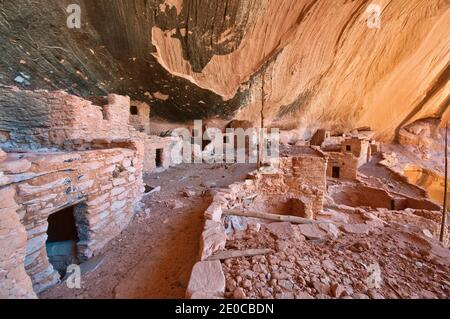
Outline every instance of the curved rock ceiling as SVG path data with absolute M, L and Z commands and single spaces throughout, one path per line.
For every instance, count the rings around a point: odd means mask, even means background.
M 98 0 L 94 1 L 58 0 L 0 0 L 0 82 L 10 84 L 20 71 L 31 76 L 31 88 L 63 89 L 82 96 L 96 95 L 111 92 L 129 95 L 133 98 L 149 101 L 153 114 L 171 121 L 214 118 L 249 120 L 258 123 L 260 111 L 263 106 L 266 124 L 288 129 L 301 128 L 308 130 L 323 127 L 345 130 L 369 125 L 385 139 L 394 137 L 399 128 L 421 118 L 442 117 L 450 103 L 450 0 L 316 0 Z M 82 10 L 82 29 L 74 30 L 66 28 L 66 6 L 71 3 L 80 3 Z M 368 28 L 366 8 L 372 4 L 379 4 L 383 9 L 380 29 Z

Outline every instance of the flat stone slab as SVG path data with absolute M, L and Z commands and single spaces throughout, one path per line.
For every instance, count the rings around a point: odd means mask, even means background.
M 193 268 L 187 290 L 186 294 L 187 298 L 191 298 L 195 295 L 204 294 L 219 297 L 223 297 L 225 290 L 225 278 L 220 261 L 203 261 L 197 263 Z
M 347 225 L 343 225 L 339 228 L 343 231 L 350 234 L 362 234 L 369 235 L 370 231 L 372 231 L 373 228 L 369 225 L 365 224 L 345 224 Z
M 276 222 L 270 224 L 266 226 L 269 232 L 278 239 L 284 240 L 289 239 L 298 239 L 298 235 L 295 230 L 291 223 L 287 222 Z

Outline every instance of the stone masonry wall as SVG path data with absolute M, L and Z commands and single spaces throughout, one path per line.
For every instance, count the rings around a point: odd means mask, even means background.
M 150 131 L 150 108 L 148 104 L 136 101 L 131 102 L 138 110 L 138 115 L 131 115 L 131 103 L 129 97 L 112 94 L 107 97 L 98 97 L 87 100 L 62 91 L 50 92 L 42 90 L 38 91 L 28 91 L 0 85 L 0 147 L 8 151 L 61 149 L 68 150 L 86 150 L 98 147 L 98 140 L 102 144 L 104 140 L 113 141 L 117 140 L 138 139 L 144 141 L 145 152 L 144 167 L 144 172 L 152 172 L 156 167 L 156 149 L 163 149 L 163 161 L 162 166 L 166 169 L 173 165 L 170 154 L 175 141 L 173 137 L 163 137 L 147 135 Z
M 256 186 L 260 194 L 266 195 L 285 195 L 293 199 L 300 199 L 306 205 L 308 218 L 314 218 L 314 212 L 318 212 L 323 210 L 323 201 L 326 190 L 326 180 L 327 158 L 320 156 L 291 156 L 280 158 L 279 167 L 279 172 L 262 174 L 256 178 Z
M 0 164 L 0 207 L 12 199 L 16 202 L 8 205 L 8 213 L 16 216 L 14 227 L 9 227 L 3 220 L 0 224 L 0 251 L 10 250 L 12 240 L 16 242 L 14 254 L 2 254 L 0 261 L 0 279 L 5 272 L 8 280 L 0 280 L 0 292 L 10 286 L 10 281 L 15 281 L 17 290 L 9 290 L 8 297 L 28 297 L 33 296 L 29 289 L 29 277 L 33 283 L 34 291 L 39 292 L 56 283 L 60 279 L 48 261 L 45 245 L 47 237 L 48 216 L 68 206 L 76 205 L 75 214 L 79 240 L 77 245 L 80 260 L 86 260 L 99 253 L 105 245 L 127 227 L 139 205 L 143 188 L 142 176 L 144 148 L 142 142 L 136 141 L 109 142 L 105 140 L 100 149 L 87 151 L 69 152 L 9 154 Z M 24 269 L 29 276 L 25 278 L 20 271 Z M 23 231 L 27 232 L 27 240 L 23 240 Z
M 157 167 L 156 159 L 157 157 L 157 150 L 162 150 L 161 157 L 161 163 L 160 167 L 166 169 L 173 165 L 171 152 L 174 146 L 178 139 L 172 137 L 168 137 L 164 138 L 156 136 L 150 136 L 144 140 L 145 153 L 144 160 L 144 172 L 150 172 L 154 171 Z
M 349 152 L 353 154 L 358 160 L 358 167 L 359 167 L 367 163 L 370 159 L 371 153 L 371 149 L 369 141 L 358 138 L 350 138 L 348 139 L 347 139 L 342 143 L 341 148 L 342 153 L 347 153 Z M 347 146 L 351 147 L 351 151 L 347 151 Z
M 25 260 L 26 250 L 27 234 L 25 228 L 21 223 L 18 215 L 16 212 L 18 206 L 14 199 L 15 191 L 13 187 L 0 188 L 0 272 L 0 299 L 17 298 L 37 298 L 33 290 L 31 280 L 27 274 L 23 265 Z
M 122 139 L 130 137 L 129 116 L 129 109 L 130 101 L 129 97 L 112 94 L 108 96 L 106 105 L 98 106 L 87 100 L 61 91 L 50 92 L 46 91 L 27 91 L 12 87 L 0 86 L 0 147 L 6 150 L 53 148 L 60 148 L 71 149 L 74 143 L 81 140 L 87 141 L 97 139 L 107 139 L 112 140 L 117 138 Z
M 146 134 L 150 134 L 150 107 L 147 103 L 138 101 L 132 101 L 131 104 L 131 108 L 135 107 L 137 111 L 137 114 L 131 114 L 130 112 L 129 120 L 129 124 L 135 128 L 138 132 L 141 132 Z
M 330 152 L 326 154 L 329 156 L 329 161 L 327 167 L 327 176 L 332 178 L 333 167 L 340 167 L 340 178 L 343 179 L 356 180 L 357 178 L 358 164 L 358 160 L 353 154 L 349 153 Z

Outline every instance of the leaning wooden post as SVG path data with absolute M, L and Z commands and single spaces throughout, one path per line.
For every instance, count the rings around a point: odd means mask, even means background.
M 445 135 L 445 169 L 444 196 L 443 207 L 442 220 L 440 236 L 440 240 L 443 244 L 447 230 L 447 213 L 448 191 L 448 123 L 446 124 Z
M 258 160 L 258 169 L 262 167 L 262 163 L 264 155 L 265 149 L 264 150 L 265 145 L 264 136 L 264 114 L 265 94 L 264 90 L 265 78 L 265 72 L 263 72 L 262 75 L 262 85 L 261 89 L 262 95 L 261 107 L 260 122 L 260 130 L 258 139 L 259 139 Z

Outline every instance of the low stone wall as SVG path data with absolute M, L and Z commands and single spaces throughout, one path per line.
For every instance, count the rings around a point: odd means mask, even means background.
M 200 260 L 194 267 L 186 294 L 188 298 L 220 298 L 224 296 L 225 290 L 225 279 L 221 265 L 219 261 L 208 261 L 208 258 L 217 252 L 225 249 L 228 236 L 226 235 L 245 225 L 245 218 L 233 217 L 223 218 L 223 211 L 239 207 L 244 210 L 252 210 L 259 201 L 272 197 L 276 200 L 297 199 L 302 201 L 306 206 L 306 217 L 314 218 L 315 213 L 323 210 L 323 203 L 326 190 L 326 173 L 327 157 L 317 156 L 314 150 L 310 150 L 309 154 L 305 156 L 285 156 L 280 158 L 278 170 L 270 169 L 266 171 L 262 170 L 251 173 L 245 181 L 232 184 L 227 188 L 216 190 L 212 203 L 204 213 L 205 223 L 200 243 Z
M 352 207 L 370 207 L 374 209 L 379 208 L 394 209 L 393 204 L 394 206 L 393 197 L 388 192 L 380 188 L 369 187 L 359 183 L 347 183 L 345 184 L 341 184 L 329 187 L 329 193 L 336 203 Z
M 142 176 L 144 147 L 141 141 L 98 142 L 104 149 L 76 152 L 30 153 L 10 154 L 0 162 L 0 211 L 10 218 L 6 221 L 2 218 L 0 225 L 0 250 L 5 253 L 0 255 L 0 274 L 5 277 L 0 279 L 0 291 L 5 293 L 5 297 L 12 298 L 33 297 L 34 293 L 30 288 L 30 277 L 35 292 L 39 292 L 58 282 L 59 276 L 48 261 L 46 248 L 48 217 L 66 207 L 75 205 L 75 217 L 79 240 L 77 244 L 79 260 L 84 261 L 99 253 L 104 246 L 127 227 L 139 205 L 143 190 Z M 26 270 L 27 276 L 23 275 Z
M 440 206 L 426 199 L 415 199 L 402 194 L 389 192 L 383 189 L 374 187 L 358 182 L 348 182 L 346 183 L 330 186 L 328 190 L 330 195 L 336 203 L 352 207 L 369 207 L 373 209 L 382 208 L 401 211 L 407 209 L 412 209 L 432 211 L 440 211 Z
M 187 298 L 207 298 L 207 299 L 223 297 L 225 292 L 225 279 L 220 261 L 207 261 L 207 259 L 215 253 L 225 249 L 227 236 L 222 218 L 223 211 L 241 205 L 245 205 L 245 198 L 255 193 L 256 189 L 255 181 L 248 178 L 245 182 L 232 184 L 228 188 L 217 190 L 214 195 L 212 203 L 204 213 L 205 221 L 204 228 L 200 242 L 200 261 L 194 266 L 186 294 Z

